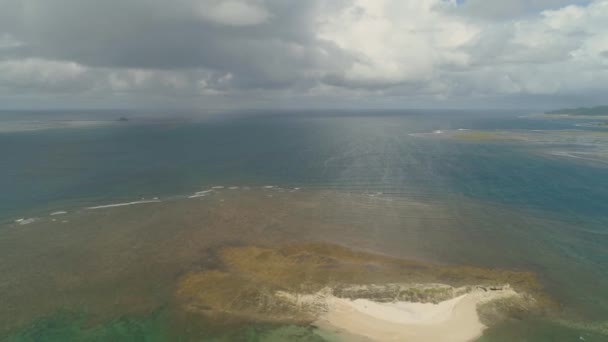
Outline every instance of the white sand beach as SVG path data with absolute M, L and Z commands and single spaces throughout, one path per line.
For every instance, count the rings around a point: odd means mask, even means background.
M 360 336 L 362 340 L 379 341 L 415 341 L 462 342 L 474 340 L 481 335 L 486 326 L 481 323 L 477 310 L 478 304 L 501 298 L 519 295 L 509 287 L 493 291 L 478 289 L 446 301 L 437 304 L 427 303 L 397 302 L 381 303 L 366 299 L 348 299 L 335 297 L 327 291 L 313 295 L 290 297 L 298 303 L 311 305 L 315 307 L 323 307 L 322 313 L 318 317 L 315 325 L 324 330 L 347 337 L 350 341 L 354 336 Z

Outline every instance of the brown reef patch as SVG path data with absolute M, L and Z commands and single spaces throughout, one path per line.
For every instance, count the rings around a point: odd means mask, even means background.
M 319 243 L 286 244 L 280 247 L 252 246 L 230 247 L 216 250 L 218 258 L 224 266 L 221 270 L 215 269 L 187 273 L 179 280 L 176 295 L 181 307 L 187 311 L 205 314 L 212 317 L 219 315 L 259 322 L 275 322 L 308 323 L 314 320 L 314 308 L 296 307 L 291 303 L 281 300 L 275 293 L 282 291 L 304 295 L 330 288 L 336 296 L 344 298 L 366 298 L 378 301 L 402 300 L 417 302 L 438 302 L 452 298 L 458 294 L 453 288 L 481 287 L 488 292 L 508 284 L 515 290 L 524 295 L 516 300 L 502 300 L 496 304 L 487 304 L 480 308 L 480 314 L 487 316 L 486 322 L 494 323 L 508 317 L 521 315 L 533 311 L 543 310 L 553 306 L 553 301 L 542 292 L 542 286 L 534 273 L 478 268 L 479 267 L 437 265 L 414 260 L 405 260 L 353 250 L 335 245 Z M 362 285 L 364 290 L 353 292 L 352 285 Z M 409 288 L 390 284 L 413 284 Z M 436 286 L 442 284 L 450 286 Z

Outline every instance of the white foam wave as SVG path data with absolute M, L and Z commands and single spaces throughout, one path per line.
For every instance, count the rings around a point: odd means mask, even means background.
M 194 198 L 204 197 L 214 192 L 214 190 L 212 189 L 209 190 L 206 190 L 197 192 L 190 196 L 187 197 L 191 199 Z
M 16 223 L 20 225 L 25 225 L 33 223 L 39 220 L 38 218 L 23 218 L 15 220 Z
M 154 200 L 145 200 L 129 202 L 124 203 L 120 203 L 105 205 L 89 207 L 85 208 L 88 210 L 92 210 L 110 208 L 126 206 L 142 204 L 153 203 L 157 203 L 161 202 L 161 201 L 157 199 L 152 199 Z

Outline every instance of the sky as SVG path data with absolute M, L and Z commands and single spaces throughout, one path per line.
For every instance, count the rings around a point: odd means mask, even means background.
M 566 0 L 164 0 L 0 0 L 0 108 L 43 108 L 184 107 L 216 109 L 235 108 L 343 107 L 398 108 L 547 108 L 607 104 L 608 76 L 608 0 L 584 1 Z

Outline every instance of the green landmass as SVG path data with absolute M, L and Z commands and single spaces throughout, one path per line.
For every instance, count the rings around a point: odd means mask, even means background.
M 608 106 L 598 106 L 594 107 L 590 107 L 568 108 L 555 110 L 546 112 L 545 114 L 560 115 L 583 116 L 608 116 Z

